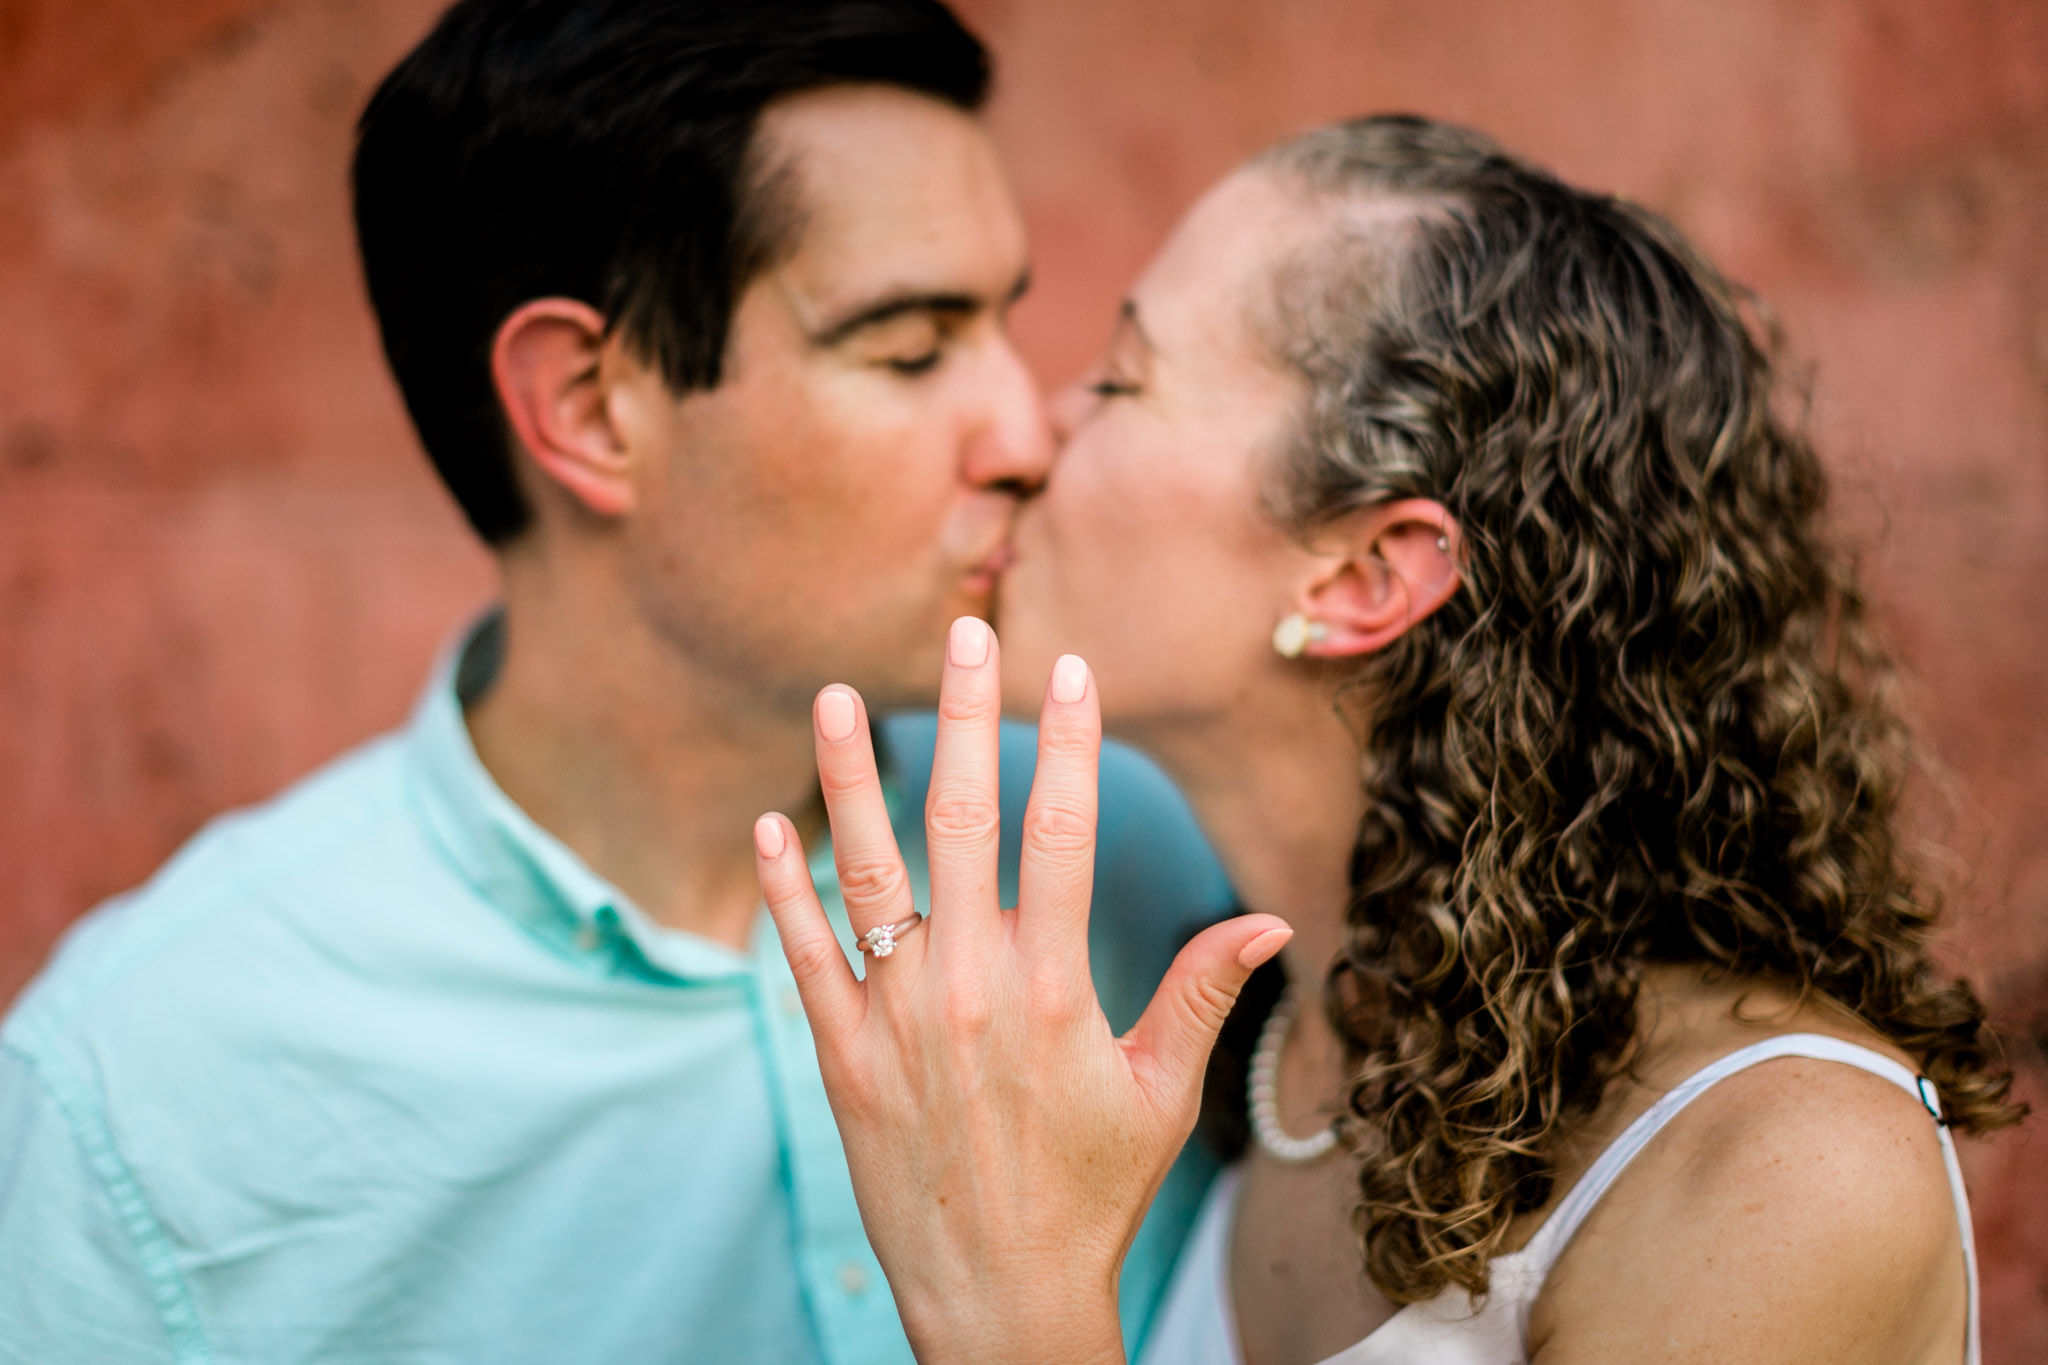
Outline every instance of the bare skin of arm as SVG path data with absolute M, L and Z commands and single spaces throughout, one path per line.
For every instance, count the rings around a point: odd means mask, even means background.
M 1615 1184 L 1559 1261 L 1532 1316 L 1530 1346 L 1535 1365 L 1592 1365 L 1637 1360 L 1785 1362 L 1852 1360 L 1880 1365 L 1952 1365 L 1962 1358 L 1967 1305 L 1960 1236 L 1933 1120 L 1914 1099 L 1880 1078 L 1834 1063 L 1784 1057 L 1725 1080 L 1683 1113 Z

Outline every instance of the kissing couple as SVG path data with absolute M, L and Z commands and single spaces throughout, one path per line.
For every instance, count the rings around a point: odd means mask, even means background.
M 1202 196 L 1127 293 L 1099 363 L 1047 405 L 1007 331 L 1031 261 L 1024 221 L 984 123 L 989 54 L 938 0 L 458 0 L 367 98 L 351 164 L 356 241 L 383 351 L 428 459 L 495 562 L 501 601 L 451 638 L 410 719 L 258 807 L 215 820 L 145 885 L 85 915 L 0 1027 L 0 1359 L 47 1362 L 691 1362 L 784 1365 L 1713 1361 L 1974 1363 L 1978 1325 L 1969 1217 L 1950 1139 L 2015 1119 L 1979 1003 L 1929 953 L 1937 918 L 1898 827 L 1907 749 L 1857 583 L 1829 536 L 1823 464 L 1781 407 L 1780 371 L 1751 303 L 1652 211 L 1561 181 L 1478 132 L 1404 114 L 1362 118 L 1281 141 Z
M 955 622 L 943 671 L 926 826 L 930 919 L 913 905 L 855 690 L 829 687 L 816 698 L 816 754 L 846 910 L 867 966 L 857 978 L 810 888 L 795 826 L 774 814 L 756 825 L 761 881 L 804 995 L 863 1213 L 921 1361 L 1120 1362 L 1118 1264 L 1202 1106 L 1235 1105 L 1250 1139 L 1210 1190 L 1142 1354 L 1157 1365 L 1465 1365 L 1662 1360 L 1976 1362 L 1978 1325 L 1969 1211 L 1951 1137 L 2004 1118 L 1975 1003 L 1926 956 L 1933 912 L 1905 866 L 1895 829 L 1901 741 L 1854 579 L 1825 537 L 1823 468 L 1776 408 L 1775 367 L 1736 290 L 1654 213 L 1565 183 L 1471 131 L 1415 117 L 1370 117 L 1280 143 L 1207 193 L 1132 287 L 1099 365 L 1057 401 L 1058 458 L 1043 494 L 1023 509 L 1001 591 L 1002 650 L 982 620 Z M 1087 935 L 1102 730 L 1152 753 L 1185 793 L 1248 910 L 1191 941 L 1135 1028 L 1115 1037 L 1090 988 Z M 1038 710 L 1038 748 L 1014 911 L 998 901 L 1000 712 Z M 1273 961 L 1285 976 L 1246 1069 L 1208 1064 L 1251 971 Z

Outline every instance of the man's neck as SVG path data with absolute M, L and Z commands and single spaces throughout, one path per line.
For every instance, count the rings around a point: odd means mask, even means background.
M 764 810 L 790 813 L 808 840 L 820 827 L 809 711 L 695 667 L 627 608 L 604 612 L 609 595 L 527 591 L 508 573 L 504 662 L 489 690 L 466 711 L 468 727 L 481 763 L 513 801 L 658 923 L 743 950 L 751 939 L 759 902 L 751 840 L 752 822 Z

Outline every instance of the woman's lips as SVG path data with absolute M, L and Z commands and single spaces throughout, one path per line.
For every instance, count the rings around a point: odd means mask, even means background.
M 992 591 L 998 581 L 1014 560 L 1014 553 L 1009 543 L 1006 541 L 969 570 L 965 576 L 967 583 L 978 592 Z

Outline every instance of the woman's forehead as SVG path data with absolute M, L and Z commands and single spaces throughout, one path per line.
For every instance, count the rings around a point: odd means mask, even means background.
M 1134 286 L 1129 304 L 1145 335 L 1164 356 L 1190 349 L 1227 352 L 1226 359 L 1240 360 L 1254 349 L 1249 318 L 1261 292 L 1270 289 L 1276 266 L 1314 231 L 1317 215 L 1299 192 L 1262 170 L 1246 168 L 1225 179 L 1200 200 L 1182 220 Z

